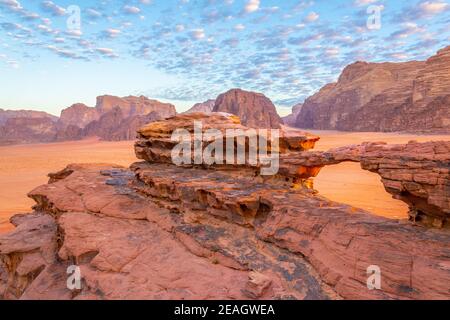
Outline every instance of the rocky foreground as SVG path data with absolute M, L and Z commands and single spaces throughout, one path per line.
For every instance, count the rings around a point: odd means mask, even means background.
M 193 120 L 204 122 L 204 129 L 245 129 L 237 117 L 220 114 L 207 115 L 194 113 L 150 124 L 141 129 L 135 149 L 138 157 L 144 160 L 127 168 L 106 164 L 73 164 L 61 171 L 49 175 L 49 183 L 34 190 L 28 195 L 36 201 L 33 213 L 14 216 L 10 221 L 17 227 L 13 232 L 0 236 L 0 298 L 12 299 L 450 299 L 450 235 L 448 226 L 450 185 L 450 142 L 412 143 L 405 145 L 390 145 L 370 143 L 322 152 L 310 151 L 319 138 L 299 131 L 282 128 L 280 140 L 280 172 L 274 176 L 262 176 L 259 169 L 266 164 L 214 165 L 172 164 L 170 154 L 174 144 L 170 139 L 171 133 L 180 126 L 193 133 Z M 311 186 L 311 178 L 318 174 L 321 167 L 343 161 L 361 161 L 362 168 L 380 173 L 387 190 L 410 206 L 413 221 L 397 221 L 374 216 L 367 212 L 320 197 Z M 67 288 L 67 266 L 78 265 L 83 279 L 81 289 L 72 291 Z M 367 286 L 367 267 L 376 265 L 381 269 L 381 290 L 369 290 Z

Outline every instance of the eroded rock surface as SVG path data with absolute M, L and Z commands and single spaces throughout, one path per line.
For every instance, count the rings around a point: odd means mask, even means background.
M 346 67 L 336 83 L 328 84 L 317 93 L 306 100 L 297 118 L 296 125 L 301 128 L 328 129 L 350 131 L 401 131 L 424 132 L 450 132 L 450 107 L 448 103 L 450 86 L 450 46 L 441 50 L 426 61 L 414 61 L 402 63 L 378 63 L 356 62 Z
M 388 145 L 384 143 L 369 143 L 332 149 L 326 152 L 303 152 L 292 154 L 281 155 L 280 164 L 280 172 L 285 175 L 295 175 L 302 179 L 307 179 L 318 175 L 322 167 L 347 161 L 360 162 L 362 168 L 379 174 L 386 190 L 395 198 L 407 203 L 410 208 L 410 217 L 414 221 L 437 227 L 449 226 L 450 212 L 450 141 L 420 143 L 412 141 L 404 145 Z
M 41 142 L 72 141 L 94 136 L 108 141 L 131 140 L 136 139 L 136 131 L 146 123 L 167 118 L 176 115 L 175 106 L 147 98 L 143 96 L 138 97 L 130 96 L 121 98 L 107 95 L 98 97 L 96 107 L 89 107 L 80 103 L 75 104 L 63 110 L 60 118 L 41 112 L 21 110 L 21 111 L 0 110 L 0 144 L 13 144 Z
M 277 113 L 274 105 L 269 98 L 260 93 L 251 92 L 238 89 L 233 89 L 223 94 L 219 95 L 215 101 L 214 112 L 223 112 L 233 114 L 237 116 L 241 119 L 243 125 L 254 128 L 279 128 L 282 123 L 281 119 Z
M 11 299 L 343 299 L 450 299 L 450 235 L 447 229 L 428 228 L 406 221 L 399 221 L 373 216 L 368 212 L 325 199 L 299 181 L 313 175 L 307 170 L 342 161 L 360 161 L 365 169 L 378 172 L 385 179 L 405 183 L 409 180 L 403 176 L 413 169 L 412 180 L 417 183 L 424 177 L 422 188 L 428 192 L 427 203 L 440 203 L 429 198 L 438 194 L 434 189 L 441 185 L 448 201 L 448 171 L 440 171 L 448 161 L 448 143 L 411 144 L 395 146 L 373 143 L 321 152 L 307 151 L 318 138 L 294 131 L 285 131 L 285 147 L 281 150 L 280 173 L 270 177 L 261 176 L 252 164 L 211 166 L 175 165 L 168 160 L 173 143 L 169 137 L 175 128 L 183 128 L 192 134 L 194 120 L 203 120 L 203 129 L 244 128 L 236 117 L 224 114 L 205 115 L 196 113 L 149 124 L 139 131 L 140 138 L 136 145 L 136 154 L 145 160 L 132 165 L 129 169 L 109 164 L 75 164 L 50 175 L 49 183 L 32 190 L 29 195 L 36 203 L 33 214 L 16 216 L 12 221 L 19 228 L 8 234 L 0 236 L 0 297 Z M 82 278 L 82 289 L 72 291 L 67 288 L 67 266 L 78 265 Z M 367 287 L 368 267 L 377 266 L 381 271 L 381 290 L 371 290 Z M 433 185 L 433 172 L 438 172 L 438 183 Z

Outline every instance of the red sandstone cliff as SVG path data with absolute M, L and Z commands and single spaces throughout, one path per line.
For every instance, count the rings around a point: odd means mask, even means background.
M 47 142 L 77 140 L 90 136 L 96 136 L 105 140 L 133 140 L 136 136 L 136 131 L 147 122 L 163 119 L 175 115 L 176 111 L 173 105 L 149 99 L 145 97 L 135 97 L 131 96 L 123 98 L 111 96 L 102 96 L 97 98 L 96 107 L 89 107 L 80 103 L 75 104 L 63 110 L 60 118 L 41 112 L 29 111 L 4 111 L 0 109 L 0 144 L 11 144 L 37 142 Z
M 279 128 L 282 123 L 281 119 L 277 113 L 274 104 L 267 97 L 260 93 L 249 92 L 239 89 L 233 89 L 217 97 L 213 111 L 216 112 L 223 112 L 237 115 L 241 120 L 243 125 L 254 128 Z
M 87 106 L 81 103 L 77 103 L 68 108 L 62 110 L 61 115 L 59 121 L 61 125 L 65 126 L 72 125 L 80 127 L 78 128 L 83 128 L 91 122 L 98 119 L 101 114 L 98 109 Z
M 40 111 L 26 110 L 4 110 L 0 108 L 0 125 L 3 125 L 8 119 L 15 118 L 48 118 L 54 121 L 58 121 L 58 117 L 52 115 L 45 112 Z
M 336 83 L 328 84 L 317 93 L 306 100 L 301 112 L 297 117 L 296 126 L 304 128 L 323 129 L 333 129 L 349 131 L 450 131 L 450 107 L 447 96 L 450 91 L 450 47 L 441 50 L 434 56 L 424 62 L 416 61 L 401 63 L 375 63 L 357 62 L 346 67 Z

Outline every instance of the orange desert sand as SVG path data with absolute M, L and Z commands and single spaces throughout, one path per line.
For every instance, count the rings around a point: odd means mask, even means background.
M 47 183 L 48 179 L 47 174 L 63 168 L 70 163 L 112 163 L 127 166 L 136 160 L 134 153 L 132 141 L 118 142 L 106 142 L 91 139 L 82 141 L 44 144 L 9 146 L 0 147 L 0 233 L 12 229 L 8 221 L 11 216 L 17 213 L 29 212 L 34 202 L 25 195 L 39 185 Z M 314 185 L 320 194 L 334 201 L 346 203 L 372 212 L 378 215 L 394 218 L 407 218 L 407 206 L 403 203 L 394 199 L 385 191 L 378 175 L 362 170 L 358 163 L 343 163 L 338 165 L 323 168 L 319 175 L 315 180 Z M 420 142 L 429 141 L 450 140 L 450 135 L 434 135 L 430 136 L 383 133 L 348 133 L 329 131 L 311 131 L 322 137 L 314 150 L 326 150 L 330 148 L 369 141 L 384 141 L 390 143 L 406 143 L 412 139 Z

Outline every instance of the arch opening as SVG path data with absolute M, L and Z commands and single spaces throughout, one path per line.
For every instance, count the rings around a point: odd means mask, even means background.
M 363 209 L 375 215 L 393 219 L 408 219 L 409 206 L 402 201 L 395 199 L 386 191 L 379 175 L 362 169 L 359 163 L 351 162 L 343 162 L 338 164 L 325 166 L 321 169 L 319 174 L 314 179 L 314 188 L 321 195 L 333 201 L 347 204 L 359 208 Z

